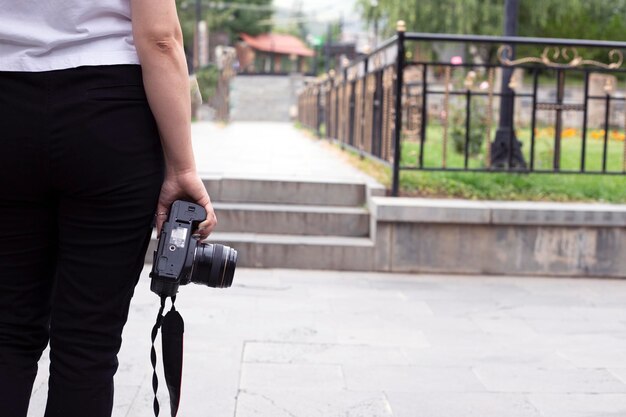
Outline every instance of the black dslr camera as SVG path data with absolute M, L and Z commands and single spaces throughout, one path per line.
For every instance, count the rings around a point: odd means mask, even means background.
M 172 297 L 176 295 L 179 285 L 185 285 L 191 282 L 217 288 L 231 287 L 237 260 L 237 251 L 225 245 L 203 243 L 191 234 L 197 227 L 199 223 L 205 220 L 207 214 L 205 209 L 201 206 L 187 201 L 177 200 L 172 205 L 167 220 L 163 225 L 159 238 L 158 249 L 154 252 L 153 265 L 151 273 L 151 290 L 160 296 Z

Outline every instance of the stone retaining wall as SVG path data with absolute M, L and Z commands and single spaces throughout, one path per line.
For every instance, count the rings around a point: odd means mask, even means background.
M 496 202 L 476 202 L 457 200 L 442 200 L 372 197 L 370 203 L 375 225 L 376 269 L 382 271 L 499 274 L 510 275 L 546 275 L 626 277 L 626 207 L 617 205 Z

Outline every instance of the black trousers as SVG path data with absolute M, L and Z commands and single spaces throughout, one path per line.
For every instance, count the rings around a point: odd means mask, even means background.
M 50 374 L 46 417 L 109 417 L 112 411 L 113 395 L 113 378 L 118 366 L 117 357 L 132 295 L 143 264 L 164 171 L 163 153 L 155 121 L 147 103 L 139 65 L 117 65 L 85 67 L 37 73 L 0 72 L 0 417 L 26 417 L 38 360 L 49 341 L 51 350 Z

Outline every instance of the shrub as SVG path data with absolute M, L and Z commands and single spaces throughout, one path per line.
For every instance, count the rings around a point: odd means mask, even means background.
M 215 94 L 220 74 L 219 69 L 214 66 L 209 66 L 198 70 L 196 73 L 196 76 L 200 90 L 202 96 L 203 102 L 208 103 Z
M 481 152 L 483 143 L 487 134 L 487 130 L 488 124 L 486 108 L 474 98 L 471 104 L 471 108 L 469 146 L 469 155 L 473 157 L 478 156 Z M 449 120 L 450 126 L 450 136 L 453 142 L 455 152 L 464 155 L 466 138 L 465 132 L 466 120 L 466 105 L 454 107 L 450 105 L 450 116 Z

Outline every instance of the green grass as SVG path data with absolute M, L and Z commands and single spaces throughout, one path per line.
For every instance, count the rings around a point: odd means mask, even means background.
M 404 196 L 413 196 L 437 198 L 457 198 L 477 200 L 568 201 L 626 203 L 626 176 L 604 175 L 487 173 L 467 172 L 436 172 L 403 170 L 400 176 L 401 183 L 400 194 Z M 363 158 L 353 151 L 340 151 L 339 145 L 331 146 L 351 164 L 372 176 L 389 188 L 391 184 L 391 171 L 388 166 L 367 158 Z M 424 162 L 426 166 L 441 166 L 442 144 L 440 127 L 434 126 L 429 128 Z M 577 169 L 580 159 L 580 138 L 573 137 L 563 140 L 563 150 L 561 161 L 563 169 Z M 536 168 L 547 169 L 551 168 L 552 154 L 552 141 L 547 138 L 537 140 Z M 588 140 L 587 169 L 599 170 L 601 163 L 602 141 Z M 610 140 L 608 169 L 621 170 L 622 165 L 623 142 Z M 405 141 L 403 145 L 403 164 L 416 164 L 419 144 Z M 463 156 L 455 153 L 450 140 L 448 155 L 448 166 L 463 167 Z M 528 162 L 529 145 L 529 132 L 522 130 L 517 133 L 524 144 L 523 151 Z M 470 167 L 479 167 L 483 165 L 483 157 L 470 158 Z
M 438 125 L 432 125 L 428 128 L 424 151 L 424 167 L 431 168 L 441 168 L 443 164 L 443 128 Z M 553 132 L 539 128 L 539 133 L 535 141 L 535 155 L 534 166 L 535 170 L 552 170 L 554 154 L 554 137 Z M 579 133 L 562 139 L 560 163 L 561 170 L 579 170 L 581 165 L 582 140 Z M 599 131 L 592 130 L 588 132 L 585 156 L 585 170 L 592 171 L 602 171 L 603 140 L 593 139 L 592 134 L 599 135 Z M 621 172 L 623 168 L 624 142 L 610 138 L 607 149 L 607 171 Z M 419 158 L 419 143 L 404 140 L 402 150 L 402 166 L 417 166 Z M 447 168 L 462 168 L 464 164 L 464 155 L 455 152 L 453 142 L 450 138 L 447 145 Z M 523 145 L 522 150 L 526 162 L 530 163 L 531 146 L 530 141 L 530 129 L 517 129 L 517 135 Z M 486 145 L 483 144 L 481 154 L 475 157 L 471 157 L 468 164 L 470 168 L 485 168 Z M 492 129 L 492 137 L 496 129 Z
M 536 174 L 469 173 L 465 172 L 411 172 L 403 171 L 401 175 L 401 194 L 411 196 L 458 198 L 482 200 L 515 200 L 538 201 L 588 201 L 618 203 L 626 203 L 626 177 L 561 174 L 556 175 Z

